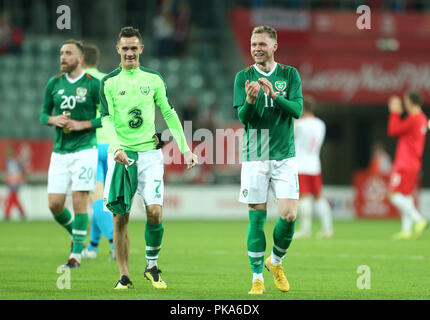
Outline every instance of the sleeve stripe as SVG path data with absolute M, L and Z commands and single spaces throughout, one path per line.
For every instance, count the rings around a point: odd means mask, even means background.
M 105 116 L 109 115 L 109 110 L 105 94 L 104 90 L 105 84 L 106 79 L 105 78 L 101 81 L 100 86 L 100 107 L 101 105 L 100 112 L 102 117 Z

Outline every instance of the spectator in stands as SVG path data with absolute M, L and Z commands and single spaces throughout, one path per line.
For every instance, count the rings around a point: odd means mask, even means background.
M 216 134 L 217 122 L 216 123 L 217 118 L 217 114 L 216 114 L 218 109 L 215 103 L 213 103 L 203 109 L 204 110 L 199 118 L 199 124 L 198 122 L 199 127 L 205 128 L 211 131 L 214 135 Z
M 386 2 L 388 2 L 387 4 L 390 10 L 394 12 L 404 12 L 406 8 L 406 1 L 404 0 L 389 0 Z
M 200 125 L 199 121 L 200 117 L 200 115 L 197 98 L 194 96 L 190 96 L 181 111 L 183 121 L 191 121 L 192 123 L 193 132 L 198 129 Z
M 175 28 L 174 35 L 175 51 L 175 55 L 182 57 L 186 53 L 188 42 L 189 37 L 190 23 L 191 13 L 189 5 L 186 1 L 181 1 L 178 6 L 177 11 L 175 15 Z
M 7 53 L 18 54 L 21 52 L 21 47 L 23 39 L 23 35 L 21 29 L 12 25 L 10 22 L 9 15 L 6 13 L 1 13 L 0 16 L 0 55 L 7 54 Z
M 156 55 L 159 57 L 165 57 L 173 55 L 174 31 L 174 22 L 169 8 L 166 3 L 162 5 L 160 14 L 154 17 L 153 22 L 153 30 L 154 38 L 156 42 Z

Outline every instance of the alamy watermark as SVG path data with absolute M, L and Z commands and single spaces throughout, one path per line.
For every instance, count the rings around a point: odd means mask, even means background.
M 356 13 L 361 15 L 357 18 L 356 23 L 357 28 L 361 30 L 365 29 L 370 30 L 371 28 L 371 10 L 369 6 L 365 5 L 359 5 L 361 6 L 357 7 Z
M 57 7 L 56 13 L 61 15 L 57 18 L 56 24 L 57 28 L 61 30 L 66 29 L 70 30 L 71 28 L 71 10 L 69 6 L 65 5 L 61 5 Z
M 68 268 L 63 266 L 59 266 L 57 269 L 56 273 L 60 275 L 57 280 L 56 284 L 58 289 L 62 290 L 67 289 L 71 289 L 71 273 L 70 268 Z
M 363 290 L 364 289 L 371 289 L 371 271 L 369 266 L 365 265 L 360 265 L 359 267 L 358 265 L 356 272 L 361 275 L 357 278 L 356 285 L 357 289 Z
M 193 132 L 192 125 L 192 121 L 184 121 L 184 134 L 187 140 L 193 144 L 192 152 L 199 158 L 199 164 L 223 164 L 233 165 L 242 163 L 242 152 L 244 141 L 246 141 L 246 150 L 244 150 L 250 160 L 259 161 L 270 160 L 270 148 L 269 144 L 270 134 L 270 129 L 246 129 L 242 128 L 238 129 L 229 128 L 217 129 L 213 132 L 206 128 L 199 128 Z M 175 144 L 180 142 L 181 134 L 175 130 L 165 129 L 161 134 L 161 140 L 167 143 L 163 149 L 165 164 L 181 164 L 181 155 L 179 150 L 184 146 L 177 148 Z M 175 142 L 169 142 L 175 139 Z

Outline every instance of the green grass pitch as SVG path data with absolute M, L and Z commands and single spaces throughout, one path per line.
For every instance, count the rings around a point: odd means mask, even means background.
M 247 221 L 164 221 L 165 233 L 159 263 L 163 278 L 168 284 L 168 290 L 156 291 L 143 276 L 145 262 L 144 221 L 131 221 L 129 226 L 130 238 L 130 273 L 136 289 L 117 292 L 113 288 L 119 277 L 116 262 L 108 262 L 108 245 L 106 239 L 102 239 L 97 260 L 83 260 L 80 269 L 71 270 L 71 290 L 57 288 L 57 267 L 67 261 L 71 238 L 55 221 L 35 222 L 0 222 L 0 299 L 82 299 L 203 300 L 316 299 L 430 299 L 430 230 L 426 231 L 420 239 L 409 241 L 392 241 L 391 236 L 400 229 L 400 221 L 349 221 L 335 223 L 335 238 L 327 240 L 305 239 L 294 240 L 284 261 L 285 270 L 291 286 L 291 292 L 282 293 L 275 288 L 271 274 L 264 269 L 266 292 L 263 296 L 251 296 L 247 294 L 251 285 L 251 273 L 248 261 L 246 243 Z M 370 289 L 357 289 L 357 280 L 360 275 L 357 271 L 359 265 L 367 265 L 370 269 Z M 268 221 L 265 228 L 267 243 L 266 256 L 270 254 L 274 221 Z M 314 231 L 320 226 L 315 222 Z

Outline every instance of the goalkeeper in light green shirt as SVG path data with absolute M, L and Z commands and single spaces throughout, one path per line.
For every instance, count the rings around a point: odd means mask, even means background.
M 109 146 L 108 153 L 108 172 L 106 180 L 104 197 L 107 208 L 114 213 L 114 247 L 120 274 L 120 279 L 114 289 L 128 289 L 133 287 L 129 273 L 129 250 L 128 223 L 132 197 L 136 191 L 142 196 L 146 208 L 147 220 L 145 230 L 146 252 L 147 264 L 144 273 L 145 278 L 151 281 L 152 285 L 158 289 L 166 289 L 167 285 L 161 278 L 157 262 L 161 246 L 164 229 L 161 222 L 162 218 L 164 160 L 161 149 L 157 149 L 157 139 L 155 135 L 155 103 L 160 108 L 161 112 L 181 151 L 188 169 L 197 164 L 197 157 L 191 153 L 185 139 L 182 126 L 176 113 L 167 97 L 165 83 L 157 72 L 139 66 L 139 57 L 143 49 L 142 39 L 139 30 L 131 27 L 125 27 L 120 31 L 116 48 L 118 53 L 121 57 L 120 67 L 110 73 L 101 80 L 100 92 L 102 123 L 107 135 Z

